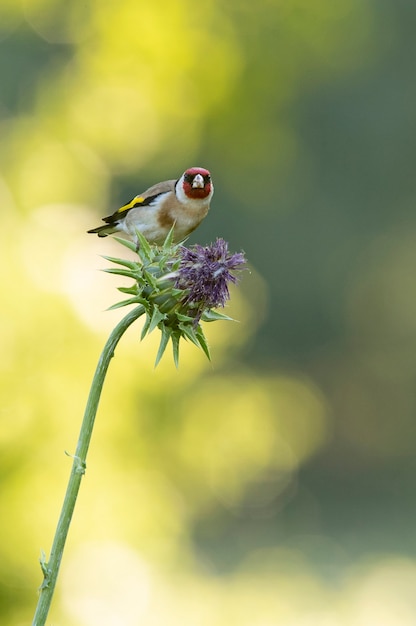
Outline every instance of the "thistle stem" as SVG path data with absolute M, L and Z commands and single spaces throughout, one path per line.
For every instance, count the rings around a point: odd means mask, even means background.
M 95 419 L 105 377 L 116 347 L 123 334 L 132 323 L 145 312 L 141 305 L 131 311 L 120 321 L 110 334 L 99 359 L 92 383 L 86 407 L 67 488 L 48 562 L 41 558 L 41 566 L 44 576 L 32 626 L 44 626 L 48 615 L 58 575 L 64 549 L 82 477 L 85 473 L 86 467 L 86 459 L 92 434 Z

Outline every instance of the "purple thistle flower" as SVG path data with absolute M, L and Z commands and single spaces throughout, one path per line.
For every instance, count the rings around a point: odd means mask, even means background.
M 172 245 L 172 229 L 162 246 L 150 245 L 141 233 L 137 233 L 140 243 L 139 249 L 131 242 L 119 239 L 120 243 L 137 252 L 139 258 L 138 262 L 111 257 L 104 257 L 120 267 L 110 268 L 107 272 L 129 277 L 135 281 L 131 287 L 119 287 L 120 291 L 130 296 L 109 308 L 117 308 L 138 303 L 139 315 L 146 315 L 141 336 L 142 339 L 157 327 L 161 332 L 161 340 L 156 359 L 156 364 L 160 361 L 167 345 L 171 340 L 175 364 L 179 363 L 179 343 L 181 338 L 190 341 L 203 350 L 210 360 L 209 348 L 200 323 L 232 319 L 212 309 L 224 306 L 230 297 L 228 284 L 237 282 L 236 272 L 246 269 L 246 261 L 243 253 L 230 254 L 227 242 L 220 238 L 208 246 L 194 245 L 190 249 L 178 244 Z
M 183 304 L 194 310 L 196 323 L 198 322 L 203 312 L 219 306 L 223 307 L 230 297 L 228 284 L 237 282 L 237 278 L 232 272 L 244 269 L 247 264 L 243 253 L 229 253 L 227 242 L 220 238 L 209 246 L 194 245 L 190 248 L 181 247 L 179 251 L 181 259 L 176 280 L 175 287 L 186 291 L 186 294 L 182 300 Z

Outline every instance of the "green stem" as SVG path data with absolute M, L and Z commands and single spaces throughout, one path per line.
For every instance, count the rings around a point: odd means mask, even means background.
M 134 309 L 119 322 L 110 335 L 101 354 L 93 379 L 80 432 L 71 472 L 52 547 L 49 561 L 47 563 L 42 557 L 41 564 L 44 577 L 33 621 L 31 626 L 44 626 L 48 615 L 58 575 L 64 549 L 82 477 L 86 469 L 86 459 L 101 393 L 107 370 L 117 344 L 128 327 L 145 312 L 142 305 Z

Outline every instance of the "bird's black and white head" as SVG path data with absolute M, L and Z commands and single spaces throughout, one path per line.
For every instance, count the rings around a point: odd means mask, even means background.
M 208 203 L 211 200 L 214 190 L 210 172 L 204 168 L 198 167 L 193 167 L 186 170 L 176 184 L 176 193 L 179 200 L 186 203 L 190 200 L 204 200 Z

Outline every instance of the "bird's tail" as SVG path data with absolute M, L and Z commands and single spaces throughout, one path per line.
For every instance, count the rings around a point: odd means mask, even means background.
M 117 230 L 112 226 L 110 225 L 103 225 L 96 228 L 87 231 L 87 233 L 96 234 L 100 237 L 105 237 L 111 234 Z

